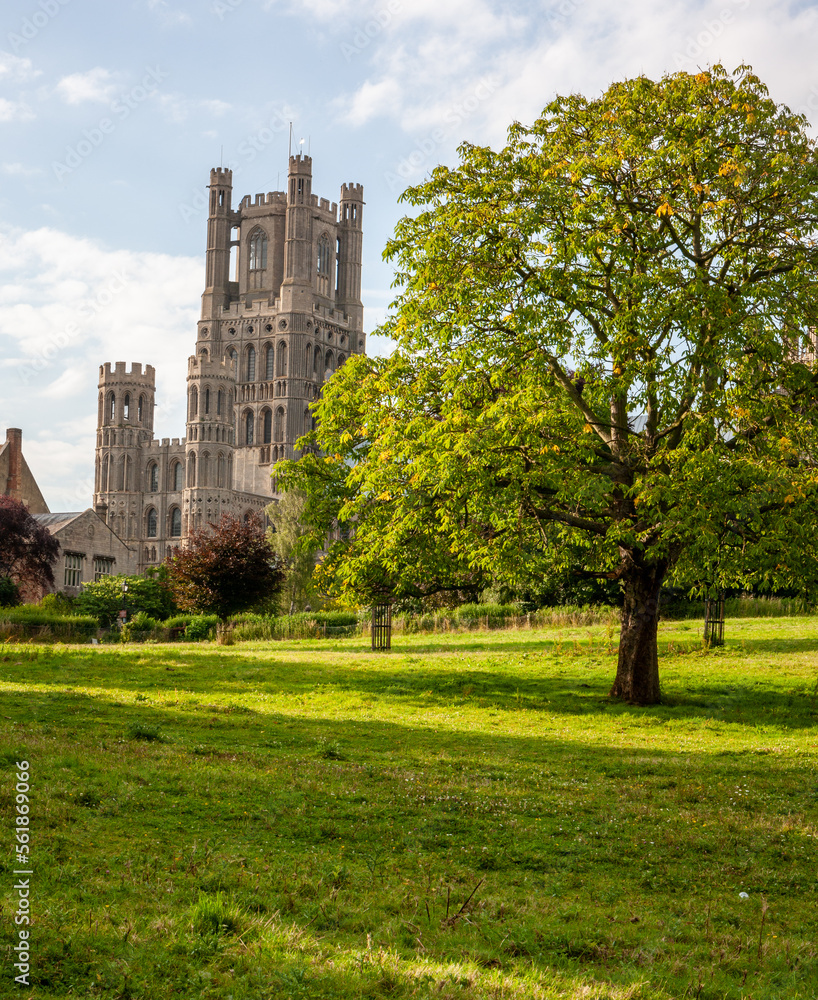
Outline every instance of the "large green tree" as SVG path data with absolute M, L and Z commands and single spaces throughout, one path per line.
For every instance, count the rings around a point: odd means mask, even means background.
M 466 574 L 504 578 L 570 565 L 620 582 L 624 603 L 614 696 L 644 704 L 660 700 L 656 615 L 662 582 L 800 587 L 817 576 L 813 530 L 816 489 L 815 374 L 805 351 L 818 321 L 818 177 L 815 148 L 803 118 L 775 103 L 748 66 L 731 73 L 719 66 L 695 75 L 677 73 L 656 81 L 642 77 L 613 85 L 600 98 L 557 97 L 530 128 L 515 123 L 502 150 L 462 145 L 457 169 L 440 168 L 403 196 L 415 213 L 400 222 L 385 255 L 397 265 L 398 298 L 382 331 L 398 342 L 390 359 L 352 358 L 325 388 L 314 442 L 322 449 L 283 473 L 310 493 L 315 531 L 324 530 L 331 516 L 356 528 L 330 552 L 326 565 L 338 587 L 361 591 L 447 585 Z

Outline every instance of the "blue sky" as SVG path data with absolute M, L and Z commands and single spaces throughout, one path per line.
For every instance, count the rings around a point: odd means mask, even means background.
M 25 453 L 52 510 L 80 510 L 91 504 L 98 365 L 107 361 L 144 361 L 157 367 L 157 435 L 170 437 L 184 434 L 183 395 L 186 360 L 193 347 L 204 271 L 204 189 L 211 165 L 233 166 L 235 197 L 280 188 L 287 166 L 289 121 L 293 122 L 296 147 L 312 153 L 315 193 L 336 201 L 342 182 L 361 182 L 366 192 L 363 281 L 366 330 L 375 329 L 390 301 L 391 270 L 381 259 L 382 248 L 402 213 L 398 194 L 439 162 L 454 164 L 459 141 L 500 145 L 512 120 L 531 121 L 556 92 L 598 93 L 614 80 L 644 72 L 652 76 L 722 61 L 730 68 L 749 61 L 769 86 L 772 96 L 818 121 L 818 10 L 814 5 L 755 0 L 715 0 L 703 3 L 603 0 L 556 0 L 552 3 L 486 0 L 110 0 L 5 0 L 0 15 L 0 431 L 9 426 L 23 427 Z M 389 344 L 371 337 L 369 351 L 385 352 Z

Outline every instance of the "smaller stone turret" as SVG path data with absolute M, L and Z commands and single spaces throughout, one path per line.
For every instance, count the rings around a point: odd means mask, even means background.
M 231 364 L 222 360 L 211 360 L 205 355 L 190 357 L 188 363 L 187 391 L 186 486 L 184 494 L 183 519 L 187 532 L 220 521 L 222 513 L 232 510 L 234 433 L 235 371 Z
M 109 362 L 100 367 L 94 508 L 123 540 L 138 538 L 141 532 L 139 521 L 142 506 L 138 501 L 144 473 L 141 460 L 142 448 L 152 440 L 155 396 L 155 370 L 152 366 L 133 363 L 129 372 L 125 362 L 116 362 L 113 368 Z
M 362 241 L 363 185 L 350 183 L 342 185 L 339 206 L 338 241 L 338 258 L 336 304 L 348 318 L 350 327 L 357 331 L 363 331 L 363 304 L 361 298 Z
M 232 227 L 237 223 L 231 207 L 232 195 L 232 170 L 225 168 L 213 168 L 210 173 L 209 196 L 209 210 L 207 228 L 206 271 L 205 289 L 202 299 L 202 319 L 212 319 L 228 303 L 230 296 L 230 264 Z

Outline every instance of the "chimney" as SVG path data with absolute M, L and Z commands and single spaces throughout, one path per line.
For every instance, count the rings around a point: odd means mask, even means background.
M 17 500 L 22 501 L 21 491 L 22 487 L 21 477 L 22 467 L 22 430 L 18 428 L 8 428 L 6 442 L 8 446 L 8 477 L 5 486 L 5 494 Z

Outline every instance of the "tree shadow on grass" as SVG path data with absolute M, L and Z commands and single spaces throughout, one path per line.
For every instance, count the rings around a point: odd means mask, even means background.
M 25 726 L 32 739 L 43 790 L 39 806 L 43 817 L 47 799 L 112 773 L 141 787 L 115 820 L 132 835 L 167 828 L 170 842 L 156 840 L 157 853 L 222 826 L 250 857 L 279 845 L 295 855 L 321 839 L 321 822 L 344 824 L 345 863 L 363 868 L 362 853 L 375 841 L 422 850 L 446 876 L 459 864 L 457 839 L 490 847 L 482 869 L 476 855 L 469 863 L 475 878 L 491 871 L 496 899 L 501 900 L 505 883 L 526 873 L 544 879 L 578 878 L 585 887 L 597 884 L 601 876 L 650 901 L 654 883 L 644 883 L 645 841 L 666 836 L 667 805 L 695 812 L 710 832 L 680 832 L 693 855 L 686 869 L 676 869 L 677 843 L 651 878 L 674 879 L 679 892 L 689 896 L 689 867 L 696 865 L 697 882 L 722 884 L 726 865 L 746 865 L 746 855 L 739 849 L 756 830 L 765 857 L 752 863 L 790 879 L 803 863 L 794 850 L 786 860 L 764 824 L 799 811 L 812 792 L 810 760 L 782 762 L 743 754 L 740 761 L 709 751 L 656 750 L 652 745 L 620 747 L 565 738 L 557 726 L 531 735 L 439 729 L 425 722 L 295 716 L 267 712 L 216 714 L 208 704 L 186 707 L 140 700 L 118 705 L 103 694 L 35 690 L 5 693 L 4 715 L 12 720 L 15 738 L 25 743 Z M 560 940 L 530 934 L 519 942 L 532 950 L 500 954 L 506 972 L 562 964 L 565 976 L 595 977 L 591 959 L 567 961 L 561 949 L 570 930 L 558 928 L 552 913 L 550 927 Z M 740 780 L 759 797 L 741 804 L 735 850 L 726 857 L 719 843 L 724 795 L 717 783 Z M 100 836 L 77 838 L 78 845 L 100 844 L 114 820 L 73 797 L 73 812 L 84 817 L 79 826 Z M 625 804 L 638 810 L 640 842 L 624 839 L 618 827 L 605 825 Z M 201 800 L 186 782 L 186 775 L 201 784 L 217 785 L 227 800 L 216 807 Z M 567 817 L 583 824 L 594 838 L 582 846 L 561 828 Z M 658 947 L 663 931 L 641 923 L 639 947 Z M 625 983 L 632 972 L 625 964 L 595 973 Z M 296 816 L 288 804 L 292 786 L 311 811 Z M 338 936 L 345 948 L 364 948 L 365 932 Z M 474 807 L 482 799 L 502 803 L 502 815 L 493 816 Z M 276 818 L 273 827 L 250 815 L 260 803 Z M 457 944 L 465 955 L 482 946 L 477 933 Z M 310 919 L 302 915 L 283 918 L 292 928 L 307 931 Z M 407 878 L 416 878 L 417 859 L 403 862 Z M 426 783 L 437 788 L 435 803 L 422 797 Z M 369 916 L 376 938 L 380 916 L 376 907 Z M 416 832 L 421 818 L 437 839 Z M 361 983 L 368 983 L 368 970 L 361 968 Z M 53 731 L 43 740 L 41 724 Z M 501 829 L 513 817 L 513 831 Z M 763 883 L 753 891 L 770 892 Z
M 182 692 L 181 710 L 208 711 L 223 717 L 266 712 L 264 702 L 274 698 L 280 711 L 296 713 L 315 699 L 338 693 L 339 701 L 361 698 L 362 703 L 345 706 L 353 712 L 384 698 L 416 712 L 460 709 L 501 713 L 542 713 L 543 717 L 599 715 L 647 725 L 670 724 L 685 720 L 697 723 L 707 720 L 744 726 L 771 726 L 793 730 L 814 726 L 818 709 L 818 686 L 809 681 L 778 683 L 770 671 L 723 669 L 718 655 L 708 660 L 676 658 L 663 679 L 663 704 L 647 707 L 632 706 L 608 698 L 615 666 L 596 657 L 570 655 L 542 658 L 528 644 L 523 659 L 499 670 L 489 659 L 429 666 L 414 661 L 417 650 L 387 658 L 358 657 L 352 663 L 289 658 L 293 652 L 309 654 L 301 645 L 282 659 L 275 647 L 261 650 L 157 647 L 119 651 L 111 656 L 101 652 L 54 654 L 53 659 L 0 663 L 1 677 L 54 686 L 69 695 L 74 687 L 112 691 L 111 704 L 121 697 L 112 692 L 135 692 L 137 701 Z M 248 705 L 248 697 L 261 700 Z

